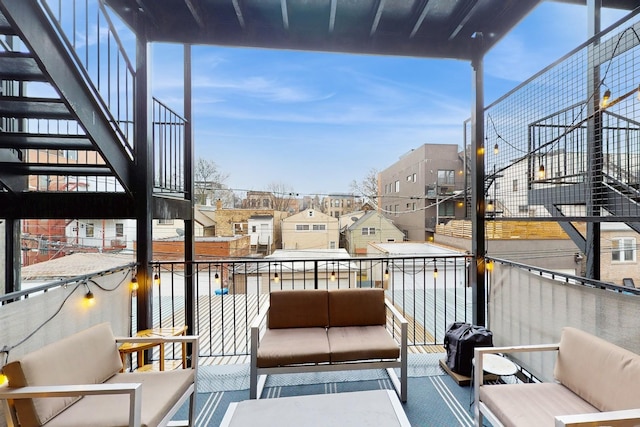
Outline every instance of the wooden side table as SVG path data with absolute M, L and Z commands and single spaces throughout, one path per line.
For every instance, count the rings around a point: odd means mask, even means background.
M 138 343 L 134 343 L 124 342 L 119 348 L 120 355 L 122 360 L 123 370 L 126 365 L 126 355 L 132 353 L 137 353 L 138 365 L 137 370 L 150 370 L 150 364 L 148 369 L 143 365 L 139 364 L 143 361 L 144 351 L 159 345 L 159 371 L 165 371 L 165 357 L 164 342 Z M 138 337 L 168 337 L 185 335 L 187 330 L 187 325 L 179 327 L 159 328 L 148 329 L 140 331 L 135 335 Z M 182 343 L 182 363 L 183 369 L 186 369 L 186 343 Z

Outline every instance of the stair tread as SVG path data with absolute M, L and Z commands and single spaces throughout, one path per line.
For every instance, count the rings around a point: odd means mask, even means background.
M 74 117 L 70 112 L 66 105 L 60 99 L 42 98 L 12 97 L 0 97 L 0 116 L 19 118 L 48 119 L 73 119 Z
M 44 74 L 40 69 L 35 59 L 29 53 L 15 52 L 0 52 L 0 79 L 6 80 L 27 81 L 36 81 L 45 82 L 47 80 Z

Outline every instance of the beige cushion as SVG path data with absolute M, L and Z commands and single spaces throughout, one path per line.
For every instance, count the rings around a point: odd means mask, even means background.
M 328 324 L 328 303 L 326 290 L 283 290 L 270 292 L 270 306 L 268 316 L 268 327 L 271 329 L 284 328 L 326 327 Z
M 165 415 L 194 381 L 194 369 L 178 369 L 173 371 L 133 373 L 118 374 L 108 380 L 107 383 L 142 383 L 141 427 L 156 427 Z M 125 395 L 86 396 L 51 420 L 46 427 L 97 427 L 124 426 L 128 425 L 128 418 L 129 398 Z
M 599 412 L 597 408 L 593 407 L 566 388 L 556 383 L 529 383 L 527 384 L 505 384 L 482 386 L 480 390 L 480 400 L 501 420 L 505 427 L 528 427 L 555 426 L 554 417 L 560 415 L 578 414 Z
M 348 327 L 332 327 L 328 329 L 328 336 L 332 362 L 338 362 L 353 361 L 367 359 L 394 359 L 399 357 L 400 353 L 399 345 L 395 342 L 384 326 L 352 326 Z
M 262 368 L 267 367 L 274 367 L 293 364 L 329 362 L 329 345 L 325 328 L 291 328 L 287 329 L 267 329 L 260 341 L 257 357 L 257 366 Z
M 640 356 L 595 336 L 575 328 L 565 327 L 562 331 L 559 351 L 554 373 L 557 380 L 601 411 L 608 411 L 638 408 L 640 400 Z
M 90 384 L 101 383 L 120 371 L 122 366 L 114 336 L 108 323 L 102 323 L 60 340 L 34 351 L 22 357 L 19 362 L 12 363 L 4 367 L 4 371 L 8 377 L 10 387 L 49 385 L 82 384 Z M 64 398 L 22 399 L 16 401 L 16 410 L 23 427 L 40 426 L 73 403 L 78 398 L 72 397 Z
M 386 323 L 386 311 L 384 301 L 384 290 L 379 288 L 354 288 L 350 289 L 333 289 L 328 291 L 329 301 L 329 326 L 360 326 L 383 325 Z

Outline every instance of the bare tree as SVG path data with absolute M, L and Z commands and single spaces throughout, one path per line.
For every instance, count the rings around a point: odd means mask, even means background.
M 224 183 L 228 178 L 228 174 L 221 172 L 214 161 L 201 158 L 197 158 L 194 168 L 194 189 L 197 204 L 206 204 L 207 200 L 214 201 L 219 199 L 223 201 L 223 205 L 229 207 L 233 207 L 233 192 L 226 187 Z
M 273 209 L 277 211 L 288 211 L 294 208 L 292 201 L 298 198 L 298 194 L 294 191 L 292 187 L 280 182 L 273 182 L 267 185 L 266 189 L 273 194 Z
M 366 176 L 360 181 L 353 180 L 350 185 L 350 188 L 354 195 L 359 195 L 363 197 L 365 202 L 368 202 L 376 205 L 376 202 L 378 194 L 378 177 L 379 171 L 375 168 L 371 168 L 368 172 Z

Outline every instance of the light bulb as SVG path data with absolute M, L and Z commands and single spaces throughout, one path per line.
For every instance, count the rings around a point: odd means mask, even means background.
M 388 267 L 386 270 L 385 268 L 384 275 L 384 279 L 387 280 L 389 279 L 389 272 Z
M 601 101 L 601 108 L 605 108 L 609 105 L 608 104 L 611 97 L 611 92 L 608 88 L 605 92 Z
M 216 272 L 214 276 L 214 279 L 216 284 L 220 284 L 220 277 L 218 272 Z
M 499 147 L 497 143 L 494 146 L 494 154 L 496 154 L 497 155 L 499 151 Z
M 160 278 L 158 274 L 156 272 L 154 275 L 153 282 L 154 280 L 154 285 L 158 286 L 159 284 L 160 286 Z
M 95 304 L 95 299 L 93 294 L 89 289 L 85 295 L 85 300 L 88 305 L 91 306 Z
M 273 281 L 276 283 L 278 283 L 280 279 L 278 273 L 276 273 L 278 272 L 274 273 Z
M 137 291 L 139 287 L 138 283 L 137 278 L 136 276 L 133 276 L 130 283 L 130 289 L 133 291 Z
M 330 279 L 331 281 L 335 281 L 336 279 L 336 275 L 335 271 L 332 271 L 330 275 Z
M 541 164 L 539 168 L 538 173 L 539 179 L 544 179 L 545 177 L 545 170 L 544 165 Z
M 438 268 L 434 266 L 433 273 L 433 275 L 434 279 L 438 277 Z

